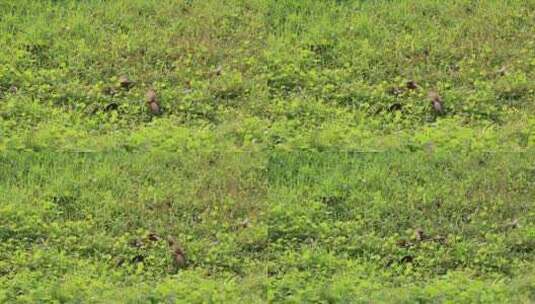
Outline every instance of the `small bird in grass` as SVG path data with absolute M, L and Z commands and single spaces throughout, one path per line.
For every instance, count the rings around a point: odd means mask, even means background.
M 222 72 L 223 69 L 221 65 L 218 65 L 214 71 L 214 74 L 217 76 L 221 76 Z
M 497 70 L 497 74 L 500 76 L 504 76 L 506 75 L 508 70 L 506 66 L 502 66 L 501 68 Z
M 174 262 L 175 269 L 184 267 L 186 264 L 186 259 L 184 251 L 179 245 L 173 237 L 169 236 L 167 239 L 170 250 L 170 253 L 173 259 L 173 264 Z
M 507 223 L 504 227 L 504 228 L 509 229 L 515 229 L 519 227 L 520 227 L 518 219 L 514 219 L 509 223 Z
M 160 236 L 157 234 L 153 232 L 152 232 L 147 235 L 148 240 L 152 241 L 156 241 L 160 240 Z
M 425 233 L 424 233 L 423 229 L 419 228 L 418 227 L 415 231 L 415 239 L 418 241 L 423 241 L 426 237 Z
M 432 104 L 434 110 L 436 114 L 443 114 L 444 112 L 443 103 L 442 99 L 438 93 L 434 91 L 430 91 L 428 94 L 428 98 L 429 98 Z
M 419 88 L 419 85 L 413 80 L 411 80 L 406 83 L 406 85 L 407 89 L 411 90 L 415 90 Z
M 157 100 L 156 92 L 152 89 L 150 89 L 146 94 L 146 101 L 150 111 L 153 115 L 157 115 L 161 114 L 161 111 L 160 106 Z
M 9 92 L 13 94 L 17 93 L 18 91 L 18 90 L 17 86 L 13 85 L 8 89 L 8 93 Z
M 134 85 L 134 82 L 129 79 L 126 75 L 123 75 L 119 77 L 119 85 L 123 88 L 128 90 L 129 89 Z

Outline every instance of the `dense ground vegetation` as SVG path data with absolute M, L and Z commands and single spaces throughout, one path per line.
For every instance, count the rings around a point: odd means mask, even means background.
M 0 302 L 13 303 L 176 303 L 266 303 L 531 303 L 535 301 L 535 117 L 535 1 L 408 1 L 232 0 L 0 1 L 0 243 Z M 185 252 L 187 263 L 176 268 L 166 238 L 175 238 Z M 153 116 L 144 102 L 145 94 L 151 88 L 156 91 L 163 114 Z M 444 114 L 435 113 L 426 95 L 435 90 L 444 100 Z M 134 82 L 131 86 L 120 85 L 122 75 Z

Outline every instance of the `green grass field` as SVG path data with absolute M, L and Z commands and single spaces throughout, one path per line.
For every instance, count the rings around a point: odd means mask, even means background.
M 535 303 L 535 1 L 341 0 L 232 0 L 0 1 L 0 295 L 1 303 Z M 147 90 L 155 89 L 162 115 L 153 115 L 144 100 Z M 437 91 L 443 102 L 443 113 L 435 112 L 427 94 Z M 186 263 L 175 262 L 177 247 L 182 248 Z M 120 84 L 122 75 L 133 81 L 131 85 Z M 178 247 L 168 243 L 167 238 L 175 239 Z

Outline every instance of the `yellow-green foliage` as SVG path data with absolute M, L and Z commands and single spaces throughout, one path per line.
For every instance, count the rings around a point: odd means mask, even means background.
M 339 303 L 530 303 L 535 301 L 535 176 L 533 148 L 535 141 L 535 1 L 343 0 L 230 0 L 0 1 L 0 293 L 0 303 Z M 174 267 L 166 237 L 175 237 L 186 253 L 188 263 L 181 270 Z M 149 88 L 156 90 L 163 114 L 152 116 L 143 100 Z M 434 114 L 427 94 L 435 90 L 444 101 L 444 115 Z M 119 85 L 122 74 L 135 82 L 129 90 Z M 408 89 L 408 81 L 415 81 L 417 89 Z
M 497 150 L 524 150 L 532 146 L 533 126 L 528 121 L 533 110 L 535 69 L 535 5 L 530 1 L 356 1 L 274 1 L 270 0 L 226 1 L 135 0 L 129 1 L 7 1 L 1 2 L 0 37 L 0 106 L 1 124 L 0 145 L 1 149 L 70 150 L 83 146 L 98 150 L 145 149 L 144 145 L 131 144 L 131 139 L 154 124 L 142 100 L 148 87 L 156 88 L 165 114 L 157 119 L 171 126 L 183 126 L 193 132 L 200 128 L 215 136 L 222 136 L 228 144 L 238 149 L 267 148 L 347 149 L 400 148 L 420 149 L 429 141 L 447 149 L 469 143 L 470 149 Z M 434 117 L 426 96 L 429 90 L 437 90 L 444 100 L 446 116 Z M 119 89 L 119 75 L 126 75 L 136 83 L 131 90 Z M 412 91 L 405 88 L 408 80 L 414 80 L 420 88 Z M 151 142 L 166 146 L 162 139 Z

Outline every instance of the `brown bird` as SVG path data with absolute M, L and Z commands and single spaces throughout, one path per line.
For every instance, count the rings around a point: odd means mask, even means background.
M 9 92 L 13 94 L 17 93 L 18 89 L 15 85 L 13 85 L 8 89 L 8 93 Z
M 411 80 L 406 83 L 406 85 L 407 89 L 411 90 L 415 90 L 420 87 L 418 85 L 415 81 Z
M 175 268 L 181 268 L 185 266 L 186 264 L 186 258 L 184 252 L 184 251 L 178 244 L 174 238 L 170 236 L 167 237 L 169 238 L 167 238 L 171 256 L 172 256 Z
M 156 92 L 152 89 L 150 89 L 146 94 L 146 99 L 147 105 L 149 108 L 149 109 L 153 115 L 157 115 L 161 114 L 161 111 L 160 106 L 157 100 Z
M 123 75 L 119 77 L 119 84 L 122 88 L 126 89 L 130 89 L 134 84 L 134 82 L 129 79 L 126 75 Z
M 220 76 L 222 73 L 222 71 L 223 69 L 221 65 L 218 65 L 214 71 L 214 73 L 216 76 Z
M 150 241 L 156 241 L 160 240 L 160 236 L 157 234 L 153 232 L 152 232 L 148 234 L 147 237 Z
M 508 222 L 505 226 L 504 224 L 504 228 L 509 229 L 514 229 L 520 227 L 518 219 L 513 219 L 509 224 Z
M 443 114 L 444 112 L 442 99 L 438 93 L 434 91 L 430 91 L 428 94 L 428 98 L 429 98 L 432 104 L 435 113 L 439 114 Z
M 418 227 L 415 231 L 415 239 L 418 241 L 423 241 L 426 237 L 425 233 L 424 233 L 423 229 L 419 228 Z
M 501 76 L 503 76 L 507 74 L 507 68 L 506 66 L 502 66 L 501 68 L 497 70 L 497 74 Z

